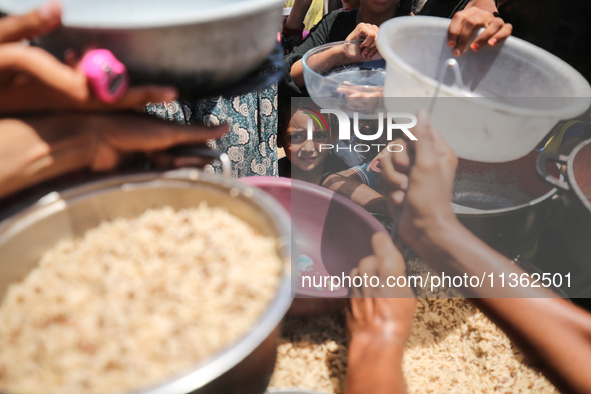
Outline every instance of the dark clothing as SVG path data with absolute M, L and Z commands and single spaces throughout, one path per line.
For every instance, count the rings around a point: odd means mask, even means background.
M 302 58 L 305 53 L 311 49 L 330 42 L 342 41 L 346 39 L 349 34 L 357 27 L 356 18 L 358 10 L 339 10 L 330 13 L 323 17 L 321 21 L 311 30 L 309 36 L 298 46 L 294 48 L 293 52 L 285 57 L 286 62 L 290 68 L 297 61 Z
M 330 42 L 342 41 L 346 39 L 349 34 L 354 31 L 357 25 L 356 19 L 358 10 L 338 10 L 325 15 L 323 19 L 311 30 L 309 35 L 299 46 L 295 47 L 291 53 L 284 58 L 290 71 L 294 63 L 301 59 L 308 50 Z M 452 17 L 456 12 L 462 10 L 470 0 L 428 0 L 420 11 L 420 15 L 438 16 L 448 18 Z M 280 86 L 280 90 L 285 86 L 292 92 L 294 96 L 308 96 L 307 92 L 305 88 L 299 89 L 287 74 L 287 76 L 284 81 L 284 86 Z M 401 2 L 397 11 L 397 15 L 408 15 L 409 10 L 405 2 Z
M 434 16 L 446 18 L 450 18 L 457 12 L 464 9 L 466 5 L 471 1 L 469 0 L 428 0 L 424 5 L 421 10 L 418 14 L 423 15 Z
M 343 41 L 356 27 L 356 17 L 359 10 L 338 10 L 325 15 L 322 19 L 310 32 L 307 38 L 288 55 L 284 58 L 287 64 L 289 71 L 295 62 L 301 59 L 308 50 L 330 42 Z M 289 96 L 296 97 L 300 96 L 304 97 L 308 96 L 306 89 L 297 87 L 288 73 L 279 89 L 287 89 Z
M 342 160 L 331 153 L 326 159 L 324 166 L 322 178 L 320 184 L 321 185 L 328 176 L 335 173 L 345 170 L 349 168 Z M 291 163 L 286 156 L 283 158 L 278 160 L 278 166 L 279 176 L 284 177 L 291 178 Z

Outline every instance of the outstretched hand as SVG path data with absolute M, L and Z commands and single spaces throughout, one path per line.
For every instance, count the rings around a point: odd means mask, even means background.
M 360 53 L 348 54 L 350 57 L 354 56 L 361 57 L 362 61 L 378 59 L 376 55 L 379 56 L 376 42 L 379 29 L 376 25 L 365 23 L 359 23 L 354 30 L 347 37 L 345 41 L 351 41 L 362 40 L 361 44 L 359 45 Z
M 380 160 L 380 167 L 382 171 L 380 182 L 381 191 L 387 199 L 393 212 L 401 210 L 398 232 L 404 241 L 411 247 L 416 246 L 415 241 L 419 240 L 424 232 L 434 228 L 439 228 L 456 219 L 451 203 L 454 181 L 458 160 L 450 146 L 445 142 L 437 131 L 431 126 L 428 113 L 423 110 L 417 116 L 418 123 L 412 130 L 418 141 L 397 140 L 396 143 L 404 147 L 401 152 L 393 153 Z
M 390 287 L 378 285 L 377 287 L 353 288 L 347 315 L 347 321 L 350 337 L 346 394 L 372 393 L 374 394 L 401 393 L 407 391 L 402 370 L 402 360 L 405 344 L 410 332 L 416 304 L 413 291 L 408 287 Z M 358 275 L 379 276 L 381 284 L 386 284 L 388 277 L 396 277 L 405 276 L 405 264 L 401 254 L 386 234 L 376 233 L 372 239 L 374 255 L 364 258 L 356 269 L 351 272 L 351 277 Z
M 138 114 L 115 113 L 117 114 L 59 114 L 27 116 L 20 118 L 0 118 L 0 198 L 35 184 L 70 172 L 88 168 L 95 171 L 106 171 L 114 169 L 125 155 L 135 152 L 147 153 L 152 158 L 158 156 L 160 164 L 168 167 L 198 164 L 206 164 L 202 161 L 196 164 L 195 157 L 183 158 L 167 156 L 165 150 L 176 145 L 185 144 L 204 146 L 207 140 L 220 138 L 227 130 L 227 126 L 212 128 L 197 126 L 181 125 Z
M 358 267 L 352 270 L 351 277 L 359 276 L 366 277 L 378 276 L 381 284 L 377 287 L 352 287 L 350 306 L 347 311 L 347 321 L 351 337 L 379 337 L 398 342 L 402 347 L 408 337 L 414 313 L 415 301 L 414 293 L 410 287 L 390 287 L 386 286 L 388 276 L 396 278 L 407 275 L 404 260 L 400 252 L 394 245 L 389 236 L 383 233 L 376 233 L 372 238 L 372 242 L 374 254 L 361 260 Z

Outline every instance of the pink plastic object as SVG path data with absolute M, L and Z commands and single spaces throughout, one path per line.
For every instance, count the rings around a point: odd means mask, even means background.
M 292 264 L 296 264 L 298 270 L 304 266 L 307 275 L 322 277 L 329 275 L 348 275 L 353 268 L 358 266 L 360 260 L 373 253 L 371 242 L 372 235 L 376 232 L 387 233 L 386 229 L 367 211 L 352 201 L 325 188 L 303 181 L 264 176 L 242 177 L 240 181 L 258 187 L 272 196 L 290 213 L 295 236 L 297 256 L 293 256 Z M 300 282 L 294 292 L 300 297 L 333 298 L 347 297 L 348 288 L 344 287 L 337 289 L 315 288 L 303 288 Z
M 129 84 L 129 80 L 126 68 L 109 50 L 103 49 L 96 49 L 90 51 L 82 58 L 81 65 L 86 75 L 89 84 L 95 96 L 100 100 L 107 103 L 115 103 L 125 92 Z
M 379 163 L 380 159 L 381 158 L 377 157 L 373 159 L 370 164 L 369 167 L 370 170 L 377 173 L 381 173 L 381 169 L 379 167 Z

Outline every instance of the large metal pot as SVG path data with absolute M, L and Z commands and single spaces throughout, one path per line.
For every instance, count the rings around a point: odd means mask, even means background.
M 521 159 L 503 163 L 484 163 L 465 160 L 460 160 L 456 174 L 452 201 L 455 212 L 461 222 L 476 235 L 496 250 L 509 255 L 518 252 L 525 253 L 529 252 L 527 243 L 532 240 L 541 228 L 553 201 L 557 196 L 557 189 L 542 182 L 536 175 L 535 171 L 538 152 L 534 151 Z M 560 172 L 556 169 L 553 173 L 558 176 Z
M 127 67 L 133 80 L 169 83 L 185 83 L 208 90 L 217 85 L 227 86 L 243 77 L 258 66 L 272 51 L 276 44 L 276 35 L 280 28 L 283 0 L 232 0 L 228 1 L 198 0 L 106 0 L 97 1 L 63 0 L 63 28 L 38 40 L 39 44 L 60 58 L 68 48 L 81 50 L 90 44 L 111 50 Z M 23 13 L 43 4 L 47 0 L 0 0 L 0 10 L 13 14 Z
M 538 159 L 537 168 L 538 173 L 547 183 L 560 189 L 565 194 L 562 200 L 563 210 L 561 227 L 565 244 L 573 259 L 587 272 L 591 272 L 591 140 L 581 142 L 568 156 L 546 153 L 542 153 Z M 549 162 L 557 163 L 565 166 L 565 180 L 560 179 L 547 172 Z
M 183 170 L 160 174 L 149 174 L 115 177 L 47 195 L 31 207 L 0 223 L 0 299 L 9 284 L 23 277 L 34 268 L 43 252 L 60 240 L 80 236 L 87 230 L 98 225 L 103 220 L 137 216 L 150 207 L 170 206 L 176 209 L 197 206 L 204 201 L 210 206 L 222 207 L 248 223 L 264 235 L 276 237 L 278 241 L 278 253 L 282 261 L 282 279 L 275 298 L 266 311 L 249 333 L 220 353 L 196 365 L 189 371 L 179 371 L 179 375 L 160 385 L 142 391 L 150 394 L 195 393 L 263 393 L 269 381 L 276 359 L 276 350 L 279 332 L 278 325 L 291 304 L 290 231 L 289 218 L 281 206 L 270 197 L 250 186 L 215 177 L 208 177 L 195 170 Z

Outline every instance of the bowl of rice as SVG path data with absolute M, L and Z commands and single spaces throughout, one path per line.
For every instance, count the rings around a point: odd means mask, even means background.
M 47 195 L 32 206 L 0 223 L 0 393 L 137 393 L 263 393 L 275 365 L 279 323 L 291 304 L 290 283 L 290 227 L 288 214 L 270 197 L 252 187 L 216 177 L 208 177 L 196 170 L 183 170 L 164 173 L 114 177 Z

